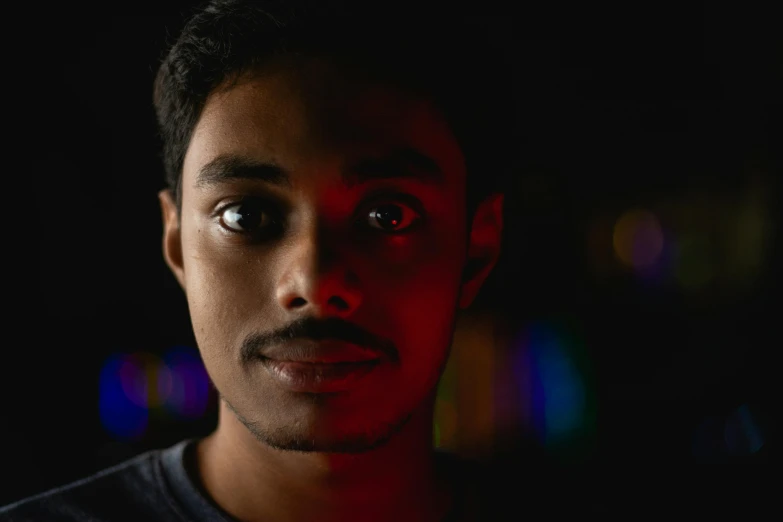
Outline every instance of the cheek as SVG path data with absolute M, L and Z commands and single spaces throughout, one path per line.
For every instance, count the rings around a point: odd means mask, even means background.
M 459 234 L 453 232 L 454 228 L 450 226 L 445 228 L 450 232 L 432 230 L 409 236 L 394 236 L 362 249 L 366 270 L 370 272 L 374 281 L 386 287 L 386 291 L 408 293 L 408 298 L 425 301 L 449 298 L 443 292 L 447 294 L 458 289 L 460 276 L 465 259 L 464 238 Z
M 246 334 L 263 329 L 264 325 L 258 323 L 259 319 L 269 315 L 264 313 L 269 301 L 262 296 L 273 295 L 268 276 L 264 274 L 263 265 L 259 255 L 251 255 L 246 251 L 219 245 L 209 238 L 207 231 L 194 231 L 188 239 L 183 236 L 183 244 L 188 246 L 184 253 L 185 273 L 187 297 L 194 332 L 205 359 L 227 360 L 232 357 Z
M 403 366 L 409 373 L 419 373 L 421 378 L 429 378 L 445 356 L 449 348 L 458 298 L 464 256 L 462 244 L 455 233 L 453 242 L 438 240 L 431 236 L 407 245 L 398 245 L 385 256 L 373 256 L 366 260 L 364 288 L 368 314 L 383 318 L 383 328 L 395 342 L 404 361 Z

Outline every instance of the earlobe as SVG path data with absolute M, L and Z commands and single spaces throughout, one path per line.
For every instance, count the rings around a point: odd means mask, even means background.
M 472 303 L 486 279 L 496 264 L 501 251 L 503 220 L 503 194 L 493 194 L 482 201 L 477 208 L 473 218 L 469 240 L 467 260 L 463 274 L 463 281 L 460 293 L 459 306 L 463 310 Z
M 183 257 L 181 241 L 181 234 L 180 221 L 177 208 L 172 194 L 169 189 L 163 189 L 158 194 L 158 198 L 161 206 L 163 225 L 163 241 L 162 245 L 165 262 L 169 267 L 182 288 L 185 290 Z

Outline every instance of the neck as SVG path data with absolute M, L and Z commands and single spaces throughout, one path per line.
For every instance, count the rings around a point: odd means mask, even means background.
M 199 443 L 197 452 L 200 475 L 205 489 L 226 512 L 240 520 L 258 521 L 294 522 L 307 520 L 340 521 L 374 520 L 379 522 L 395 520 L 418 522 L 442 520 L 451 504 L 451 488 L 436 468 L 432 446 L 432 401 L 428 401 L 393 438 L 381 447 L 361 454 L 346 454 L 308 453 L 277 450 L 259 442 L 222 402 L 217 430 Z

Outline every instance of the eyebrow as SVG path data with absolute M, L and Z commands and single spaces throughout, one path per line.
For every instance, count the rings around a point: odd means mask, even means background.
M 290 187 L 290 178 L 284 170 L 275 164 L 262 162 L 237 155 L 229 154 L 224 154 L 216 157 L 203 166 L 199 171 L 196 182 L 196 188 L 204 188 L 227 183 L 234 180 L 258 180 L 274 185 Z
M 344 186 L 351 188 L 374 180 L 395 179 L 413 179 L 428 184 L 442 184 L 444 180 L 443 174 L 436 161 L 415 149 L 409 147 L 395 150 L 391 153 L 380 157 L 362 159 L 349 167 L 342 175 Z M 227 183 L 236 180 L 246 180 L 261 181 L 269 184 L 287 188 L 292 187 L 289 173 L 278 165 L 231 154 L 224 154 L 213 159 L 201 168 L 197 176 L 196 187 L 201 188 Z
M 442 184 L 444 180 L 444 175 L 436 162 L 428 156 L 413 148 L 408 147 L 395 150 L 385 156 L 374 158 L 366 158 L 349 167 L 343 175 L 343 182 L 349 188 L 375 180 L 390 179 L 412 179 L 429 184 Z

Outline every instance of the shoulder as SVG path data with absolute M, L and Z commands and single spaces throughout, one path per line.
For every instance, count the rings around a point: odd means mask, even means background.
M 148 452 L 80 480 L 21 500 L 0 508 L 0 522 L 22 522 L 47 520 L 70 521 L 92 521 L 97 522 L 123 520 L 180 520 L 164 493 L 159 467 L 159 450 Z

